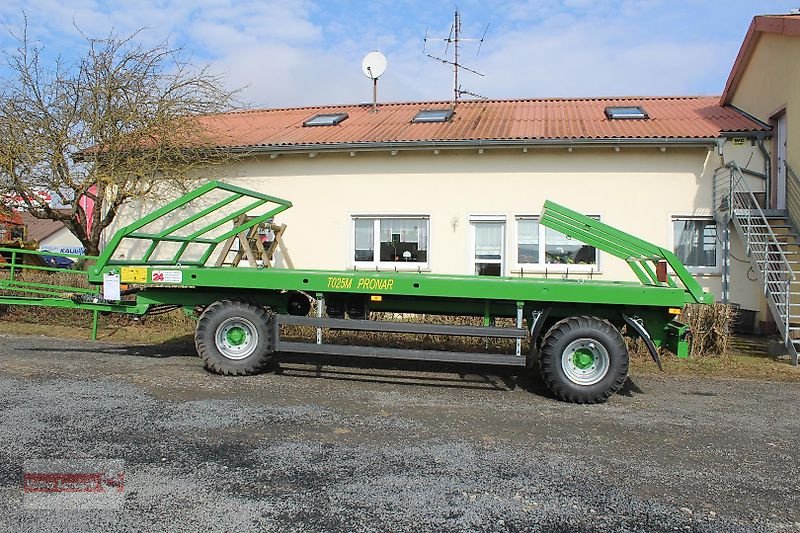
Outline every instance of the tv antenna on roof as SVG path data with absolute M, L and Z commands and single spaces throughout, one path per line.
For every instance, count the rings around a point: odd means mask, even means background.
M 482 77 L 485 75 L 463 65 L 459 62 L 460 54 L 460 44 L 463 42 L 479 42 L 476 55 L 479 53 L 490 25 L 488 23 L 482 37 L 479 39 L 461 37 L 461 19 L 459 11 L 457 9 L 454 14 L 454 21 L 447 38 L 439 39 L 433 39 L 428 37 L 426 28 L 423 52 L 429 57 L 440 62 L 453 66 L 454 80 L 453 87 L 454 105 L 458 104 L 459 98 L 463 95 L 467 95 L 482 99 L 486 99 L 486 97 L 461 88 L 458 81 L 459 75 L 459 70 L 464 70 Z M 428 41 L 442 41 L 446 43 L 444 52 L 445 58 L 439 57 L 426 53 L 427 45 Z M 448 55 L 451 43 L 453 46 L 453 54 L 452 59 Z
M 385 72 L 387 65 L 386 57 L 380 51 L 374 51 L 367 54 L 362 61 L 362 71 L 365 76 L 373 80 L 373 112 L 377 112 L 377 86 L 378 78 Z

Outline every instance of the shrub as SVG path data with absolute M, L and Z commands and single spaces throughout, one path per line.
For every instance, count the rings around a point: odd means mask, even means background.
M 718 303 L 710 305 L 697 304 L 685 306 L 681 319 L 690 327 L 692 338 L 690 355 L 694 357 L 715 356 L 726 356 L 729 348 L 733 327 L 736 316 L 736 309 L 732 306 L 725 304 Z

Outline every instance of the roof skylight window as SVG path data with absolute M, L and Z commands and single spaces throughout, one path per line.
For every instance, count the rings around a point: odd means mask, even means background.
M 447 122 L 454 114 L 454 109 L 432 109 L 428 110 L 420 110 L 412 120 L 413 123 L 422 123 Z
M 350 116 L 346 113 L 332 113 L 328 114 L 318 114 L 303 122 L 303 126 L 330 126 L 338 124 Z
M 605 108 L 605 113 L 608 119 L 645 119 L 649 118 L 645 110 L 640 106 L 611 106 Z

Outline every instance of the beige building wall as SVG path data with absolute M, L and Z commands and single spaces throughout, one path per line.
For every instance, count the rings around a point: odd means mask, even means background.
M 350 270 L 358 266 L 353 260 L 354 216 L 420 215 L 430 217 L 428 271 L 446 274 L 473 274 L 470 218 L 488 217 L 505 221 L 504 274 L 516 276 L 565 276 L 566 266 L 517 269 L 517 216 L 537 216 L 547 198 L 588 215 L 597 215 L 604 222 L 669 249 L 673 249 L 673 216 L 713 217 L 712 186 L 715 169 L 731 159 L 757 170 L 763 165 L 757 149 L 748 142 L 742 145 L 725 144 L 721 153 L 715 148 L 621 148 L 529 149 L 527 154 L 520 149 L 475 150 L 401 151 L 392 157 L 388 151 L 331 153 L 284 155 L 246 159 L 226 169 L 224 181 L 292 201 L 293 207 L 279 215 L 277 222 L 288 224 L 285 241 L 295 268 Z M 731 301 L 745 309 L 762 310 L 762 298 L 748 263 L 732 260 Z M 625 262 L 600 251 L 599 271 L 581 272 L 581 267 L 569 266 L 569 277 L 636 281 L 635 277 Z M 701 284 L 719 297 L 721 290 L 721 253 L 716 271 L 696 275 Z M 116 228 L 152 210 L 144 205 L 119 218 Z M 747 255 L 732 232 L 732 255 L 746 261 Z M 397 269 L 417 270 L 416 264 L 397 263 Z M 750 186 L 763 188 L 763 183 L 755 177 Z
M 788 149 L 787 158 L 794 171 L 799 173 L 800 161 L 800 70 L 799 66 L 800 56 L 800 37 L 763 32 L 744 71 L 731 101 L 732 105 L 768 123 L 773 115 L 785 107 L 787 118 L 787 141 Z
M 800 56 L 800 37 L 779 34 L 762 33 L 749 60 L 745 67 L 737 87 L 731 98 L 731 104 L 766 123 L 770 123 L 777 113 L 785 112 L 787 123 L 787 161 L 796 173 L 800 172 L 800 72 L 798 60 Z M 789 185 L 787 192 L 787 205 L 792 219 L 796 224 L 800 219 L 800 199 L 797 186 Z M 765 301 L 762 297 L 760 311 L 760 320 L 770 320 Z M 775 152 L 775 145 L 768 140 L 764 144 L 771 154 Z M 763 169 L 750 165 L 752 169 L 763 172 Z M 749 271 L 749 278 L 756 277 Z

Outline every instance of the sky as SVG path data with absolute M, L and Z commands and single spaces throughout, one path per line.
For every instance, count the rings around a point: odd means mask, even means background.
M 167 40 L 198 64 L 206 64 L 223 76 L 229 89 L 241 89 L 239 100 L 246 107 L 289 107 L 360 103 L 372 100 L 372 83 L 361 71 L 362 57 L 375 49 L 387 56 L 388 68 L 379 80 L 378 97 L 381 102 L 447 100 L 452 98 L 453 80 L 452 68 L 425 55 L 444 55 L 444 42 L 432 40 L 448 37 L 456 8 L 461 12 L 463 38 L 480 38 L 489 26 L 480 49 L 472 42 L 461 43 L 461 63 L 484 76 L 461 72 L 461 88 L 492 99 L 595 96 L 720 95 L 751 19 L 756 14 L 785 13 L 800 6 L 800 0 L 461 0 L 457 3 L 434 0 L 383 0 L 361 1 L 327 0 L 139 0 L 117 1 L 85 0 L 3 0 L 0 4 L 0 50 L 7 55 L 17 47 L 12 33 L 18 32 L 27 16 L 29 34 L 51 60 L 57 55 L 67 62 L 75 61 L 85 49 L 85 36 L 102 38 L 111 31 L 124 36 L 144 27 L 136 37 L 149 46 Z M 0 76 L 8 75 L 0 65 Z

